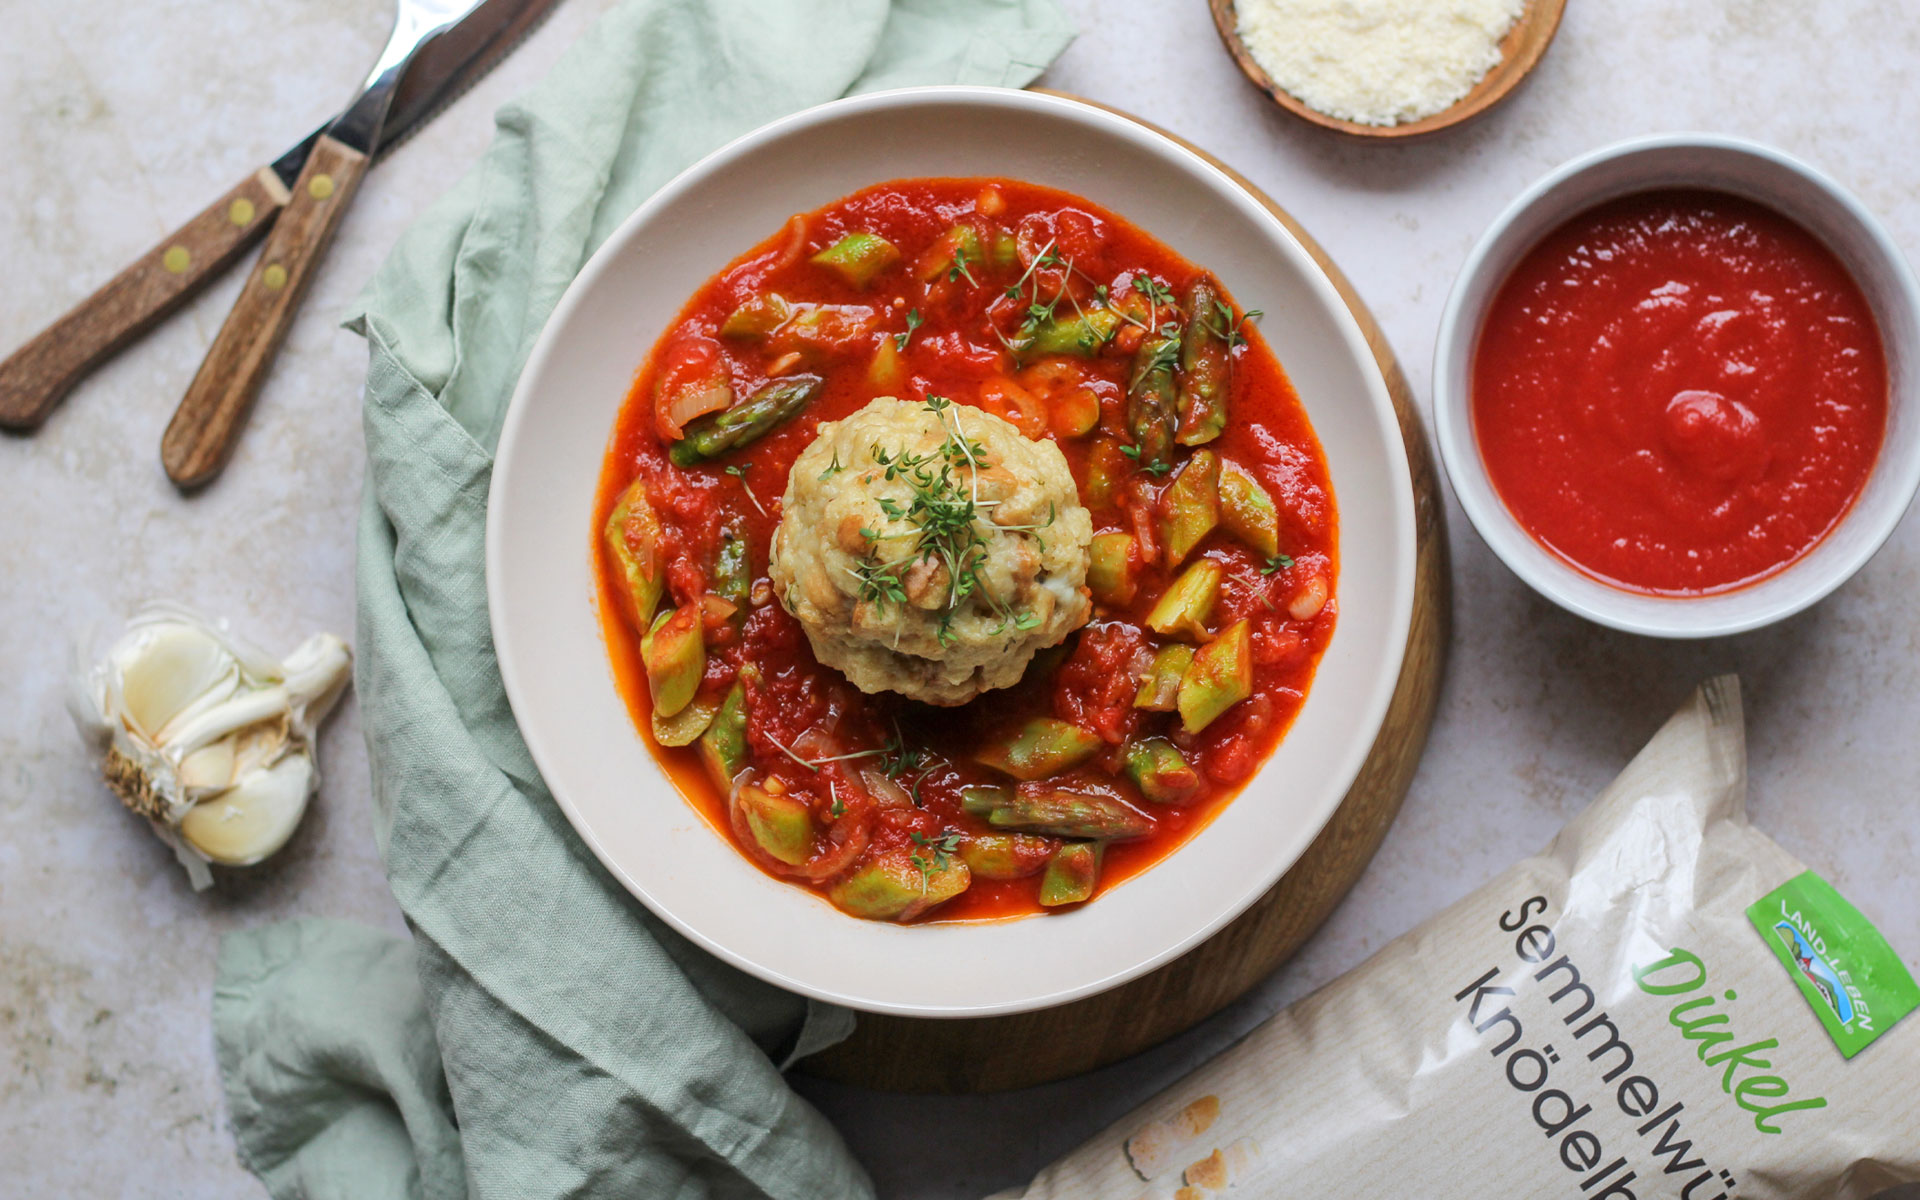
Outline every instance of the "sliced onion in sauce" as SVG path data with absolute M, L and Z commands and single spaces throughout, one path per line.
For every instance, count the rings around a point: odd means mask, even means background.
M 894 779 L 889 777 L 882 771 L 872 767 L 864 767 L 859 773 L 864 784 L 876 803 L 883 807 L 902 808 L 913 808 L 912 795 Z

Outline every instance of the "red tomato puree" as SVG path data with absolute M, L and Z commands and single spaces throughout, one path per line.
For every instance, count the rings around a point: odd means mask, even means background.
M 1773 211 L 1727 194 L 1663 190 L 1626 197 L 1585 212 L 1551 233 L 1526 255 L 1499 291 L 1484 322 L 1474 366 L 1472 408 L 1477 441 L 1494 486 L 1513 515 L 1538 541 L 1594 576 L 1627 590 L 1680 595 L 1725 591 L 1768 577 L 1809 552 L 1845 515 L 1870 473 L 1883 439 L 1889 386 L 1880 336 L 1862 292 L 1831 252 L 1810 233 Z

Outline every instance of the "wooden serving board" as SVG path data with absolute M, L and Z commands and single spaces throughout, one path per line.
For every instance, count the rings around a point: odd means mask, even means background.
M 1416 593 L 1404 664 L 1383 726 L 1359 775 L 1341 805 L 1297 863 L 1254 905 L 1209 940 L 1158 970 L 1101 994 L 1046 1010 L 982 1019 L 934 1020 L 861 1013 L 853 1036 L 799 1064 L 804 1073 L 885 1090 L 916 1092 L 987 1092 L 1031 1086 L 1075 1075 L 1138 1053 L 1201 1022 L 1234 1000 L 1292 956 L 1329 915 L 1365 869 L 1401 806 L 1428 736 L 1443 673 L 1450 628 L 1448 550 L 1434 467 L 1408 384 L 1380 328 L 1340 271 L 1288 213 L 1226 164 L 1172 134 L 1147 125 L 1192 150 L 1236 180 L 1291 231 L 1325 271 L 1357 320 L 1383 372 L 1399 419 L 1414 488 L 1417 538 Z

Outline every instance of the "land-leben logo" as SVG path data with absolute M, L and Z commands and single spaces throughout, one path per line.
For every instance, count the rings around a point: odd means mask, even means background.
M 1874 1029 L 1872 1012 L 1864 992 L 1852 984 L 1850 975 L 1845 966 L 1829 958 L 1825 940 L 1811 921 L 1782 901 L 1779 905 L 1781 919 L 1774 924 L 1774 931 L 1803 977 L 1816 991 L 1842 1025 L 1851 1026 L 1858 1019 L 1861 1029 Z
M 1783 966 L 1811 1012 L 1845 1058 L 1852 1059 L 1920 1003 L 1920 993 L 1906 967 L 1869 921 L 1820 877 L 1809 870 L 1788 880 L 1751 905 L 1746 912 L 1756 931 Z

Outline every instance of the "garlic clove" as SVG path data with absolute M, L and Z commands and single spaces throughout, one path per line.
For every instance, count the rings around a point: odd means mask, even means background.
M 289 697 L 290 704 L 308 729 L 316 728 L 344 693 L 350 677 L 350 651 L 344 642 L 334 635 L 322 633 L 314 635 L 293 650 L 283 662 L 284 676 L 282 683 Z
M 305 752 L 289 755 L 267 770 L 252 772 L 233 787 L 192 807 L 179 822 L 178 832 L 188 845 L 215 863 L 231 866 L 252 865 L 276 852 L 287 842 L 303 815 L 315 781 L 312 761 Z
M 228 739 L 235 744 L 236 759 L 233 779 L 237 780 L 257 769 L 268 766 L 282 757 L 294 735 L 290 720 L 283 714 L 272 719 L 259 722 L 240 731 Z
M 184 756 L 175 773 L 176 782 L 183 790 L 201 793 L 217 792 L 231 786 L 236 778 L 237 744 L 240 736 L 234 735 L 201 747 Z
M 149 625 L 117 646 L 108 673 L 118 695 L 120 713 L 133 731 L 151 744 L 157 743 L 165 726 L 189 709 L 230 696 L 239 683 L 239 666 L 218 640 L 200 627 L 171 622 Z
M 208 706 L 195 705 L 191 715 L 171 722 L 160 731 L 159 742 L 173 754 L 183 755 L 259 722 L 285 718 L 289 708 L 289 697 L 283 688 L 273 685 L 251 690 L 243 690 L 216 704 Z

